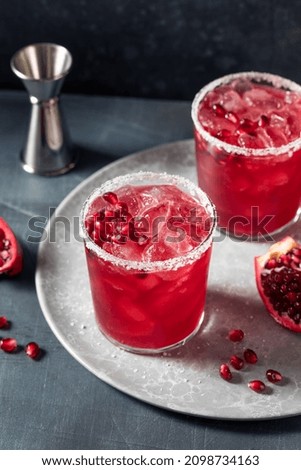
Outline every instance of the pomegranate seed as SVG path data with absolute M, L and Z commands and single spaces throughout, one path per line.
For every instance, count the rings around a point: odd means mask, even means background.
M 215 135 L 215 137 L 216 137 L 222 140 L 227 138 L 231 136 L 232 134 L 230 133 L 232 132 L 227 129 L 222 129 L 218 131 Z
M 244 352 L 244 357 L 245 361 L 251 364 L 253 364 L 257 363 L 258 359 L 257 355 L 254 351 L 250 349 L 246 349 Z
M 270 382 L 275 383 L 280 382 L 282 379 L 283 378 L 281 373 L 275 370 L 270 369 L 266 371 L 266 376 L 267 378 Z
M 0 229 L 0 240 L 3 240 L 5 236 L 4 230 L 1 228 Z
M 225 116 L 225 118 L 231 121 L 232 123 L 237 124 L 238 122 L 238 118 L 236 114 L 232 112 L 228 112 Z
M 2 338 L 0 341 L 0 348 L 4 351 L 8 353 L 9 353 L 13 352 L 17 350 L 17 341 L 13 338 Z
M 260 393 L 264 391 L 265 389 L 265 385 L 262 381 L 258 380 L 253 380 L 248 383 L 248 387 L 252 390 L 258 393 Z
M 288 299 L 290 303 L 294 303 L 295 302 L 297 297 L 297 293 L 295 292 L 289 292 L 287 295 L 287 299 Z
M 102 196 L 104 200 L 113 205 L 117 204 L 118 200 L 118 198 L 116 194 L 112 192 L 107 192 Z
M 261 116 L 258 121 L 258 126 L 261 127 L 266 127 L 266 124 L 267 126 L 269 122 L 269 118 L 265 115 L 261 115 Z
M 244 337 L 244 332 L 242 330 L 238 329 L 234 329 L 229 331 L 229 335 L 228 336 L 231 341 L 236 342 L 241 342 Z
M 297 265 L 301 264 L 300 263 L 300 257 L 296 255 L 293 254 L 291 257 L 291 261 Z M 287 266 L 289 263 L 289 258 L 287 257 L 286 256 L 287 260 Z
M 300 248 L 296 248 L 296 247 L 292 249 L 293 254 L 299 257 L 301 257 L 301 250 Z M 1 235 L 0 237 L 1 239 Z
M 0 319 L 0 329 L 7 328 L 9 327 L 9 322 L 5 316 L 1 316 Z
M 38 344 L 34 342 L 29 342 L 25 347 L 25 352 L 29 358 L 36 359 L 40 354 L 40 348 Z
M 224 380 L 229 381 L 232 379 L 232 374 L 227 364 L 221 364 L 219 372 L 220 372 L 220 375 Z
M 272 269 L 276 267 L 277 265 L 277 261 L 275 259 L 271 259 L 267 261 L 264 267 L 267 269 Z
M 105 218 L 109 219 L 110 218 L 114 218 L 115 216 L 115 212 L 114 210 L 106 209 L 104 215 L 105 213 Z
M 219 104 L 214 104 L 213 107 L 213 109 L 216 115 L 222 117 L 224 117 L 226 113 L 226 110 Z
M 247 119 L 243 119 L 240 121 L 240 125 L 237 131 L 239 134 L 244 133 L 250 134 L 251 133 L 255 130 L 257 126 L 256 123 L 252 122 L 250 119 L 246 118 Z
M 279 259 L 283 265 L 288 266 L 290 263 L 290 259 L 287 255 L 283 254 L 281 255 L 280 255 Z
M 230 363 L 232 367 L 233 367 L 237 370 L 239 370 L 243 368 L 244 364 L 244 360 L 237 356 L 236 355 L 232 355 L 230 359 Z
M 119 211 L 121 216 L 125 216 L 129 214 L 128 206 L 125 202 L 119 201 L 116 205 L 117 210 Z

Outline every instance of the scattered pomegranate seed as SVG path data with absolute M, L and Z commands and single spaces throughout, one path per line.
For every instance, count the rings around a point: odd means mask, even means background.
M 253 364 L 257 363 L 258 359 L 257 355 L 254 351 L 250 349 L 246 349 L 244 352 L 244 358 L 247 363 Z
M 39 346 L 38 344 L 34 342 L 29 342 L 25 347 L 25 352 L 27 355 L 29 357 L 33 359 L 37 359 L 40 354 L 41 351 Z
M 228 336 L 231 341 L 236 342 L 241 342 L 244 337 L 244 332 L 240 329 L 232 329 L 231 331 L 230 329 Z
M 252 390 L 258 393 L 260 393 L 264 391 L 266 387 L 265 388 L 265 384 L 261 381 L 259 380 L 253 380 L 248 383 L 248 387 Z
M 275 370 L 270 369 L 266 371 L 266 376 L 269 381 L 273 383 L 275 383 L 280 382 L 283 378 L 281 373 Z
M 7 328 L 8 328 L 9 324 L 9 322 L 5 316 L 1 316 L 0 319 L 0 329 Z
M 118 198 L 116 194 L 112 192 L 107 192 L 102 195 L 103 199 L 111 204 L 115 205 L 118 202 Z
M 224 380 L 229 381 L 232 379 L 232 374 L 227 364 L 221 364 L 219 372 L 220 372 L 220 375 Z
M 17 343 L 16 339 L 12 338 L 2 338 L 0 341 L 0 348 L 4 351 L 8 353 L 10 353 L 16 351 L 18 346 Z
M 230 362 L 231 366 L 237 370 L 239 370 L 243 368 L 244 364 L 244 360 L 239 357 L 236 355 L 232 355 L 230 359 Z

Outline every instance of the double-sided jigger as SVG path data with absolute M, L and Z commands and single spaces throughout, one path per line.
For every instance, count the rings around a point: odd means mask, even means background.
M 67 128 L 62 114 L 59 95 L 63 82 L 72 65 L 72 57 L 69 51 L 62 46 L 49 43 L 37 43 L 25 47 L 16 52 L 11 59 L 11 67 L 13 71 L 22 81 L 29 94 L 32 107 L 28 133 L 26 142 L 21 154 L 21 160 L 24 170 L 28 172 L 46 176 L 60 175 L 75 167 L 75 159 Z

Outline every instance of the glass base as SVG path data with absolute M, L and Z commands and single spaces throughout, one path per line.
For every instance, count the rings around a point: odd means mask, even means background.
M 166 346 L 159 348 L 139 348 L 127 345 L 119 342 L 112 338 L 106 334 L 99 328 L 101 333 L 113 344 L 123 350 L 133 353 L 143 355 L 154 355 L 158 354 L 178 348 L 185 344 L 197 334 L 203 322 L 205 316 L 203 311 L 200 320 L 196 328 L 186 337 L 180 341 L 176 343 Z

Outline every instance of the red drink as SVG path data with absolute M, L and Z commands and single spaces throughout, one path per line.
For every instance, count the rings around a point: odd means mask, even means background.
M 275 232 L 293 220 L 299 209 L 301 193 L 301 87 L 293 82 L 274 75 L 252 72 L 248 72 L 226 76 L 211 83 L 201 90 L 195 97 L 192 108 L 192 116 L 195 127 L 196 156 L 199 184 L 211 197 L 217 208 L 219 226 L 234 235 L 261 236 Z
M 215 225 L 214 208 L 204 193 L 192 183 L 180 177 L 144 172 L 113 179 L 94 191 L 85 204 L 82 216 L 85 226 L 85 246 L 92 294 L 97 322 L 105 336 L 119 346 L 134 352 L 156 352 L 182 344 L 198 330 L 203 317 L 208 271 L 211 252 L 212 234 Z

